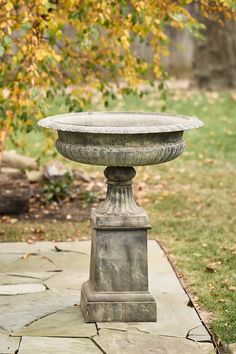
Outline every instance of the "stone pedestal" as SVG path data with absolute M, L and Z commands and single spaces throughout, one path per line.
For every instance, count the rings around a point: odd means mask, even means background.
M 89 281 L 83 284 L 81 292 L 81 306 L 84 316 L 86 322 L 119 321 L 143 322 L 156 321 L 156 304 L 148 289 L 147 243 L 147 231 L 150 227 L 147 215 L 143 209 L 137 206 L 133 197 L 131 180 L 135 175 L 135 170 L 131 167 L 107 167 L 104 173 L 108 180 L 108 185 L 107 196 L 103 204 L 96 209 L 92 209 L 91 220 L 93 230 L 92 239 L 90 267 L 90 276 Z

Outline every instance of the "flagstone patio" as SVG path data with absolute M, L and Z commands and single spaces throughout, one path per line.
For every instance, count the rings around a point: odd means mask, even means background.
M 156 241 L 148 241 L 149 271 L 149 287 L 157 302 L 157 322 L 129 323 L 85 323 L 80 308 L 80 290 L 83 282 L 88 279 L 90 248 L 90 241 L 81 241 L 77 242 L 40 242 L 32 244 L 22 243 L 0 243 L 0 354 L 49 354 L 56 353 L 73 354 L 77 353 L 138 354 L 152 353 L 159 354 L 211 354 L 215 353 L 210 335 L 194 308 L 190 304 L 189 298 L 178 279 L 165 254 Z

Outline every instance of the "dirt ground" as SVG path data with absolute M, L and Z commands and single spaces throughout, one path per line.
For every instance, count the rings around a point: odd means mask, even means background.
M 70 196 L 64 198 L 58 202 L 53 201 L 49 203 L 45 201 L 44 194 L 44 187 L 43 183 L 30 183 L 31 193 L 30 204 L 28 212 L 17 215 L 0 216 L 0 220 L 4 222 L 11 219 L 23 220 L 31 222 L 33 221 L 42 222 L 53 220 L 64 221 L 68 220 L 80 222 L 88 219 L 89 217 L 91 208 L 94 207 L 105 198 L 106 184 L 102 181 L 95 181 L 91 177 L 91 181 L 86 183 L 74 179 L 70 193 Z

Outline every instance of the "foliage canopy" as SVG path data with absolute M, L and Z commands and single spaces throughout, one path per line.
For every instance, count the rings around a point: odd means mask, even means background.
M 168 0 L 158 1 L 148 0 L 144 1 L 136 0 L 125 1 L 101 0 L 0 0 L 0 143 L 8 133 L 19 131 L 31 131 L 36 125 L 36 120 L 42 117 L 45 113 L 45 103 L 50 101 L 57 95 L 64 95 L 66 104 L 69 111 L 81 111 L 91 100 L 96 90 L 101 93 L 105 103 L 110 99 L 115 99 L 117 92 L 123 95 L 132 92 L 140 92 L 140 87 L 152 78 L 162 80 L 166 75 L 161 65 L 161 57 L 168 54 L 168 37 L 165 32 L 166 25 L 178 29 L 188 28 L 192 32 L 199 30 L 201 26 L 190 13 L 188 7 L 192 0 L 180 0 L 176 1 Z M 234 14 L 233 9 L 234 1 L 228 0 L 198 0 L 204 16 L 217 16 L 222 15 L 227 18 L 232 18 Z M 136 53 L 135 43 L 149 46 L 152 53 L 152 58 L 151 62 Z

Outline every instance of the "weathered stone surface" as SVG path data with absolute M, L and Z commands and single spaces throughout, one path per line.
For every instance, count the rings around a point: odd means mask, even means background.
M 36 242 L 32 244 L 30 244 L 23 242 L 7 242 L 1 243 L 0 252 L 1 254 L 4 253 L 27 254 L 32 253 L 39 253 L 43 251 L 51 251 L 54 247 L 54 243 L 49 241 L 47 241 L 42 242 Z
M 159 258 L 165 256 L 165 254 L 162 249 L 159 245 L 157 241 L 155 240 L 148 240 L 148 253 L 149 259 L 152 259 L 152 262 L 153 260 L 155 264 L 158 264 L 159 262 Z M 170 264 L 167 265 L 169 265 L 168 270 L 172 268 Z
M 47 258 L 52 262 L 57 265 L 58 268 L 63 270 L 64 271 L 73 271 L 74 273 L 79 272 L 89 271 L 89 255 L 76 252 L 72 252 L 70 251 L 68 252 L 62 252 L 44 253 L 43 256 Z
M 2 331 L 0 331 L 0 354 L 15 354 L 19 347 L 20 339 L 20 337 L 11 337 L 6 333 L 5 333 Z
M 160 293 L 181 294 L 185 295 L 185 292 L 179 282 L 179 281 L 174 273 L 164 273 L 160 274 L 153 272 L 153 267 L 149 267 L 149 288 L 151 293 L 157 292 Z M 161 263 L 157 266 L 161 268 L 162 264 Z
M 154 297 L 156 301 L 157 307 L 157 322 L 153 322 L 127 323 L 121 326 L 121 324 L 117 323 L 98 323 L 98 328 L 104 328 L 121 329 L 125 330 L 131 327 L 134 327 L 143 332 L 154 334 L 177 337 L 185 338 L 188 332 L 193 328 L 200 326 L 201 322 L 194 308 L 187 306 L 188 300 L 187 295 L 177 294 L 164 294 L 159 293 L 157 294 L 153 293 Z
M 97 335 L 97 331 L 96 327 L 94 323 L 85 323 L 82 314 L 81 310 L 79 306 L 70 307 L 47 316 L 34 322 L 30 325 L 26 327 L 22 330 L 15 333 L 13 335 L 28 336 L 36 336 L 65 337 L 92 337 Z
M 23 337 L 20 346 L 19 354 L 54 354 L 58 353 L 65 354 L 76 354 L 74 353 L 83 354 L 101 354 L 101 352 L 95 344 L 88 338 L 57 338 L 37 337 L 31 338 L 33 337 Z
M 38 293 L 20 295 L 2 296 L 0 298 L 0 327 L 10 331 L 18 330 L 22 328 L 33 321 L 42 317 L 75 304 L 79 304 L 80 296 L 80 292 L 71 290 L 67 291 L 66 290 L 54 291 L 49 290 Z
M 148 218 L 144 210 L 137 205 L 134 199 L 132 191 L 132 180 L 135 175 L 134 166 L 140 166 L 152 164 L 158 164 L 175 159 L 183 152 L 185 145 L 183 138 L 184 131 L 202 126 L 202 122 L 195 118 L 170 114 L 154 113 L 90 112 L 56 116 L 43 119 L 38 122 L 40 126 L 57 130 L 56 148 L 63 156 L 71 160 L 83 163 L 108 166 L 104 173 L 107 178 L 108 189 L 105 201 L 91 213 L 91 219 L 93 226 L 92 244 L 91 248 L 89 281 L 83 284 L 81 291 L 81 307 L 86 321 L 156 321 L 156 306 L 154 298 L 148 292 L 147 230 L 150 226 Z M 135 297 L 134 301 L 129 300 L 130 294 Z
M 92 209 L 91 215 L 91 219 L 96 228 L 107 228 L 111 229 L 118 228 L 136 228 L 134 229 L 143 228 L 150 228 L 150 225 L 148 217 L 144 209 L 138 206 L 133 196 L 131 179 L 135 176 L 136 172 L 133 167 L 107 167 L 104 172 L 104 175 L 108 178 L 107 185 L 108 183 L 106 198 L 96 209 Z
M 89 266 L 87 266 L 87 271 L 84 271 L 79 268 L 75 268 L 74 271 L 65 271 L 58 273 L 49 279 L 45 281 L 44 282 L 44 283 L 48 288 L 52 290 L 54 289 L 58 290 L 62 289 L 69 289 L 80 290 L 82 286 L 83 282 L 87 280 L 89 275 L 88 270 Z
M 30 281 L 25 281 L 25 283 L 32 281 L 33 282 L 38 282 L 41 280 L 45 280 L 55 276 L 56 275 L 62 273 L 60 272 L 54 272 L 48 271 L 34 272 L 22 271 L 22 269 L 20 273 L 16 272 L 12 272 L 7 273 L 8 276 L 14 278 L 15 280 L 18 279 L 20 283 L 20 279 L 27 279 Z M 22 280 L 21 282 L 23 282 Z
M 149 220 L 144 210 L 137 205 L 133 197 L 131 180 L 135 175 L 135 171 L 133 167 L 106 167 L 104 174 L 108 178 L 107 182 L 108 186 L 106 199 L 100 206 L 92 211 L 91 217 L 93 230 L 90 263 L 90 272 L 89 281 L 83 284 L 81 295 L 81 307 L 86 321 L 156 321 L 156 305 L 154 299 L 148 291 L 147 234 L 147 230 L 149 227 Z
M 105 322 L 116 321 L 124 321 L 128 322 L 133 321 L 142 321 L 147 322 L 156 321 L 156 305 L 154 301 L 132 302 L 121 301 L 117 302 L 89 302 L 81 301 L 81 307 L 83 311 L 85 322 L 101 321 Z
M 168 260 L 165 254 L 161 248 L 155 240 L 150 240 L 148 243 L 148 255 L 149 283 L 149 287 L 151 292 L 155 292 L 172 293 L 181 294 L 185 295 L 185 292 L 171 265 Z
M 9 273 L 18 273 L 29 271 L 32 273 L 35 271 L 37 273 L 42 271 L 53 272 L 61 271 L 60 267 L 55 264 L 48 258 L 43 255 L 39 255 L 29 254 L 28 256 L 24 257 L 22 257 L 18 260 L 13 263 L 9 264 L 3 268 L 2 267 L 2 272 Z
M 89 273 L 89 255 L 83 252 L 63 251 L 59 251 L 61 252 L 47 253 L 43 254 L 50 259 L 53 263 L 58 265 L 63 271 L 56 274 L 52 277 L 46 281 L 44 281 L 44 285 L 45 283 L 49 289 L 81 289 L 82 283 L 88 279 Z
M 5 254 L 0 252 L 0 269 L 2 272 L 2 269 L 8 265 L 13 263 L 20 259 L 21 256 L 17 254 Z M 1 250 L 2 246 L 3 244 L 4 246 L 4 244 L 3 242 L 0 247 Z M 11 246 L 12 248 L 12 245 Z
M 19 284 L 35 283 L 39 283 L 41 279 L 29 277 L 25 276 L 21 276 L 8 274 L 0 273 L 0 285 L 4 285 Z
M 137 329 L 132 329 L 125 332 L 123 331 L 101 330 L 98 337 L 97 335 L 94 339 L 106 353 L 133 354 L 144 354 L 148 353 L 163 354 L 208 354 L 212 353 L 213 347 L 211 344 L 201 344 L 186 340 L 185 338 L 177 338 L 161 336 L 138 331 Z
M 182 152 L 185 146 L 182 136 L 185 130 L 196 128 L 201 126 L 202 124 L 198 119 L 189 117 L 158 113 L 133 113 L 111 112 L 107 113 L 95 112 L 84 113 L 75 113 L 68 115 L 62 115 L 46 118 L 40 121 L 38 125 L 48 128 L 52 128 L 58 130 L 58 138 L 56 142 L 56 148 L 63 156 L 71 160 L 94 165 L 113 166 L 136 166 L 162 163 L 173 159 L 179 156 Z
M 0 295 L 13 295 L 24 294 L 41 292 L 46 290 L 46 288 L 43 284 L 31 283 L 27 284 L 20 284 L 2 285 L 0 287 Z
M 7 242 L 1 243 L 0 252 L 2 258 L 2 254 L 9 253 L 20 254 L 25 255 L 23 254 L 37 253 L 48 252 L 52 252 L 52 253 L 56 252 L 55 246 L 64 251 L 80 252 L 89 254 L 91 245 L 90 241 L 68 242 L 58 242 L 44 241 L 41 241 L 30 244 L 23 242 Z
M 79 303 L 81 283 L 88 277 L 88 259 L 86 255 L 90 250 L 90 242 L 83 241 L 81 247 L 79 243 L 61 243 L 59 247 L 63 250 L 59 252 L 45 250 L 45 253 L 38 256 L 31 256 L 36 258 L 47 256 L 44 260 L 59 268 L 63 272 L 36 271 L 36 263 L 31 271 L 28 267 L 28 263 L 24 262 L 25 267 L 21 266 L 19 272 L 15 269 L 12 274 L 1 274 L 0 281 L 12 279 L 14 281 L 27 279 L 32 282 L 36 285 L 48 276 L 52 278 L 43 281 L 45 285 L 56 290 L 49 290 L 38 293 L 6 296 L 0 296 L 0 327 L 15 331 L 13 334 L 19 343 L 19 336 L 34 337 L 31 343 L 37 343 L 37 350 L 33 347 L 22 347 L 20 354 L 34 353 L 47 353 L 46 346 L 53 353 L 60 353 L 60 347 L 63 353 L 83 353 L 83 347 L 65 347 L 57 345 L 53 337 L 95 337 L 102 349 L 107 353 L 141 353 L 146 354 L 147 350 L 151 350 L 156 354 L 173 354 L 178 353 L 197 354 L 214 353 L 213 346 L 206 342 L 210 341 L 210 336 L 202 324 L 194 308 L 187 306 L 188 298 L 163 252 L 155 241 L 148 241 L 150 283 L 157 305 L 157 322 L 133 322 L 97 323 L 101 336 L 96 336 L 97 331 L 94 323 L 86 324 L 81 315 L 79 307 L 73 305 Z M 38 342 L 38 336 L 43 337 L 51 336 L 51 338 L 40 338 L 49 340 L 45 345 Z M 14 351 L 0 351 L 0 354 L 14 353 Z M 43 268 L 48 269 L 48 263 L 44 263 Z M 14 256 L 18 257 L 13 260 L 18 262 L 20 254 Z M 89 353 L 90 349 L 85 347 L 85 353 Z M 8 338 L 4 332 L 4 341 Z M 94 346 L 95 350 L 95 354 L 98 347 Z M 66 292 L 65 288 L 71 289 Z
M 146 230 L 138 229 L 134 230 L 94 230 L 92 244 L 90 272 L 91 291 L 97 291 L 117 292 L 126 291 L 148 291 L 147 260 L 147 235 Z
M 230 354 L 236 354 L 236 343 L 233 343 L 229 345 Z
M 91 242 L 86 240 L 82 240 L 84 241 L 66 242 L 56 242 L 54 245 L 60 250 L 65 251 L 63 252 L 68 252 L 68 251 L 90 255 L 91 246 Z
M 136 203 L 133 197 L 131 180 L 135 175 L 135 171 L 133 167 L 107 167 L 104 173 L 107 178 L 108 187 L 106 199 L 102 205 L 92 211 L 92 222 L 93 230 L 90 263 L 90 272 L 89 281 L 83 285 L 81 292 L 81 306 L 86 322 L 99 321 L 156 321 L 156 306 L 155 301 L 148 291 L 147 234 L 147 230 L 149 227 L 149 222 L 146 213 Z
M 197 327 L 190 330 L 188 333 L 186 338 L 193 341 L 200 342 L 212 342 L 211 337 L 207 330 L 204 326 L 203 324 L 202 324 Z
M 39 126 L 54 129 L 63 132 L 78 132 L 96 133 L 102 144 L 105 138 L 104 134 L 114 135 L 139 134 L 136 138 L 137 140 L 141 139 L 141 134 L 156 133 L 161 133 L 172 132 L 197 128 L 202 126 L 202 122 L 196 118 L 186 116 L 167 113 L 158 113 L 150 112 L 146 113 L 138 112 L 84 112 L 82 113 L 77 113 L 63 114 L 52 116 L 42 119 L 38 122 Z

